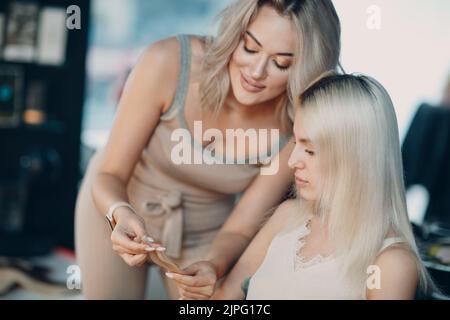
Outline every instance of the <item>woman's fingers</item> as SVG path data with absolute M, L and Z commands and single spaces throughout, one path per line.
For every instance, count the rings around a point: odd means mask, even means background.
M 190 292 L 180 286 L 177 287 L 180 296 L 180 300 L 208 300 L 210 297 L 207 295 L 196 293 Z
M 148 258 L 148 253 L 140 254 L 136 254 L 134 253 L 130 250 L 121 246 L 115 245 L 113 245 L 113 250 L 115 250 L 129 266 L 139 267 L 146 263 Z M 154 251 L 156 249 L 150 248 Z
M 165 274 L 170 278 L 174 280 L 178 288 L 180 294 L 183 298 L 192 299 L 199 299 L 203 300 L 208 299 L 213 295 L 215 282 L 211 277 L 205 276 L 194 276 L 182 275 L 175 273 L 169 273 L 169 272 Z
M 183 300 L 208 300 L 209 298 L 209 296 L 201 295 L 184 291 L 181 288 L 180 290 L 180 296 L 183 297 Z
M 150 248 L 158 249 L 158 251 L 165 251 L 166 249 L 167 248 L 163 247 L 161 243 L 157 242 L 152 238 L 148 236 L 144 236 L 142 237 L 135 237 L 135 241 L 142 241 L 142 242 L 147 244 Z M 150 251 L 154 251 L 152 250 L 147 250 Z
M 131 255 L 135 255 L 136 254 L 134 251 L 127 248 L 125 248 L 119 245 L 113 245 L 112 248 L 115 251 L 119 254 L 123 254 L 126 253 Z M 149 253 L 156 250 L 155 248 L 149 247 L 148 249 L 147 247 L 145 251 Z
M 116 229 L 112 232 L 111 236 L 111 240 L 115 246 L 116 245 L 117 245 L 130 251 L 135 254 L 144 253 L 147 251 L 149 246 L 146 244 L 136 242 L 131 239 L 123 232 L 117 229 Z
M 124 253 L 132 255 L 133 253 L 132 251 L 119 245 L 114 245 L 113 244 L 112 249 L 120 255 L 121 254 L 126 254 Z
M 141 255 L 143 256 L 139 259 L 140 260 L 136 262 L 135 267 L 140 267 L 147 263 L 148 257 L 147 255 Z
M 154 242 L 154 240 L 147 236 L 135 236 L 131 237 L 122 230 L 115 229 L 111 236 L 111 240 L 113 244 L 112 249 L 117 252 L 128 265 L 133 266 L 141 266 L 148 261 L 148 253 L 157 250 L 162 251 L 166 249 L 159 243 Z
M 156 242 L 154 243 L 149 244 L 150 248 L 152 248 L 158 251 L 164 251 L 167 249 L 161 245 L 163 244 L 157 243 Z
M 172 273 L 168 272 L 166 276 L 176 281 L 177 282 L 186 286 L 197 287 L 212 285 L 214 284 L 214 281 L 210 281 L 213 280 L 208 278 L 210 277 L 199 276 L 195 276 L 181 275 L 176 273 Z
M 136 267 L 134 266 L 140 266 L 144 264 L 147 259 L 147 254 L 139 254 L 133 255 L 125 253 L 123 254 L 121 254 L 121 256 L 126 263 L 130 266 Z
M 212 294 L 212 286 L 200 287 L 193 287 L 182 285 L 184 284 L 177 283 L 178 288 L 182 290 L 183 290 L 183 292 L 194 294 L 201 295 L 205 296 L 207 298 L 211 296 Z
M 137 236 L 133 239 L 134 241 L 139 242 L 143 242 L 149 244 L 154 243 L 155 241 L 154 239 L 146 235 L 145 235 L 141 237 Z
M 187 286 L 198 286 L 198 282 L 195 277 L 189 276 L 179 275 L 179 274 L 167 272 L 166 275 L 168 278 L 172 279 L 178 283 Z

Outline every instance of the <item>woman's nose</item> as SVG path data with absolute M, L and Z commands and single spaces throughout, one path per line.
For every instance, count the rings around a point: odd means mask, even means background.
M 256 80 L 263 79 L 266 77 L 267 74 L 266 65 L 267 67 L 268 57 L 264 56 L 260 56 L 262 57 L 259 57 L 252 67 L 251 74 L 252 78 Z
M 288 161 L 288 166 L 292 169 L 303 169 L 305 168 L 305 164 L 300 157 L 294 148 L 294 151 L 292 152 L 290 157 Z

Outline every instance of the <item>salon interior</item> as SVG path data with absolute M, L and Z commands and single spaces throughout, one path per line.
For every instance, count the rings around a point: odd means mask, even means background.
M 131 69 L 146 46 L 157 40 L 177 34 L 214 34 L 213 17 L 232 0 L 1 0 L 0 5 L 0 299 L 10 300 L 83 299 L 79 269 L 74 248 L 74 210 L 78 190 L 91 156 L 106 144 L 124 84 Z M 409 216 L 424 263 L 445 294 L 450 293 L 450 2 L 441 0 L 418 1 L 400 0 L 385 0 L 357 1 L 333 0 L 342 24 L 342 49 L 341 62 L 346 72 L 360 72 L 372 75 L 386 86 L 393 99 L 399 125 Z M 167 299 L 159 274 L 151 266 L 150 288 L 146 295 L 147 299 Z M 378 14 L 379 24 L 372 24 L 369 19 L 375 10 Z

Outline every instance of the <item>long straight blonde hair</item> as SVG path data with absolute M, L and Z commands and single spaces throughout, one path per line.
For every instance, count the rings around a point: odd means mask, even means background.
M 219 114 L 223 107 L 230 89 L 230 80 L 228 72 L 228 64 L 234 51 L 238 46 L 244 33 L 249 25 L 256 16 L 260 8 L 264 6 L 271 6 L 281 15 L 289 18 L 293 21 L 297 34 L 293 35 L 299 39 L 295 54 L 297 58 L 291 70 L 286 93 L 281 99 L 275 111 L 283 133 L 291 132 L 294 111 L 293 104 L 293 93 L 302 92 L 310 82 L 325 71 L 336 69 L 339 63 L 340 47 L 340 22 L 331 0 L 238 0 L 223 10 L 219 15 L 220 25 L 216 36 L 206 40 L 207 51 L 203 60 L 203 68 L 205 75 L 200 83 L 201 103 L 204 108 L 209 108 L 215 115 Z
M 314 144 L 320 167 L 320 184 L 321 194 L 320 199 L 311 204 L 301 199 L 303 209 L 315 211 L 327 228 L 332 242 L 335 246 L 335 254 L 343 258 L 343 273 L 361 290 L 365 289 L 368 266 L 374 263 L 384 240 L 390 231 L 404 240 L 404 244 L 415 256 L 419 273 L 419 292 L 427 294 L 436 289 L 420 259 L 407 213 L 399 137 L 396 116 L 392 102 L 387 92 L 379 82 L 367 76 L 361 75 L 340 75 L 334 74 L 322 78 L 309 87 L 301 96 L 298 110 L 302 125 L 308 137 Z

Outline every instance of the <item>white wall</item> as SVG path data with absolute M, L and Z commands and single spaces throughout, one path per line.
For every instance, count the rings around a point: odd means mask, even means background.
M 423 101 L 434 103 L 440 100 L 444 83 L 450 72 L 450 1 L 443 0 L 333 0 L 342 24 L 342 62 L 346 72 L 363 72 L 374 77 L 382 83 L 389 92 L 396 108 L 401 138 L 403 139 L 412 117 L 419 103 Z M 374 16 L 367 12 L 368 8 L 373 5 L 380 9 L 380 29 L 369 29 L 367 25 Z

